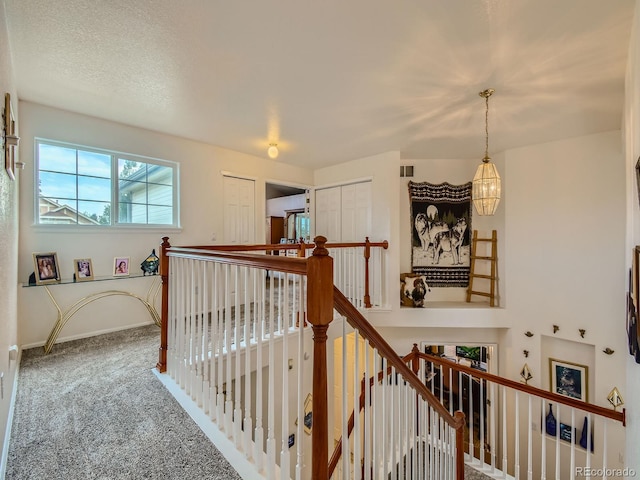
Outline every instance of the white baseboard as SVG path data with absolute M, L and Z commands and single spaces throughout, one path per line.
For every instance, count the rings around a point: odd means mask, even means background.
M 55 344 L 79 339 L 92 337 L 95 336 L 129 329 L 136 328 L 148 325 L 155 323 L 151 320 L 149 321 L 117 327 L 89 332 L 83 333 L 81 334 L 63 337 L 59 337 L 56 341 Z M 40 342 L 36 342 L 20 346 L 22 349 L 26 349 L 45 346 L 46 341 L 42 341 Z
M 13 375 L 11 397 L 9 405 L 7 421 L 2 452 L 0 459 L 0 480 L 5 479 L 9 446 L 11 435 L 13 417 L 17 393 L 18 377 L 22 351 L 19 347 L 18 355 L 17 356 L 15 369 Z
M 243 480 L 263 480 L 267 477 L 258 472 L 254 464 L 247 460 L 241 452 L 237 450 L 232 441 L 222 432 L 217 427 L 211 420 L 183 390 L 166 374 L 159 373 L 157 369 L 153 367 L 152 371 L 186 412 L 195 422 L 202 431 L 233 467 Z

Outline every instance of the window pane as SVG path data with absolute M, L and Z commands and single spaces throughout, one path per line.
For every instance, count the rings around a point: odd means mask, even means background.
M 80 215 L 78 215 L 78 223 L 86 225 L 109 224 L 110 220 L 110 202 L 78 201 L 78 208 Z
M 173 210 L 171 206 L 164 206 L 150 205 L 148 209 L 149 219 L 148 224 L 158 224 L 167 225 L 172 223 Z
M 47 170 L 61 172 L 72 173 L 76 173 L 76 151 L 75 149 L 51 145 L 41 144 L 40 142 L 38 151 L 39 169 L 42 170 Z
M 173 189 L 171 186 L 167 186 L 154 184 L 149 184 L 148 189 L 148 203 L 151 204 L 166 206 L 171 206 L 173 203 Z
M 173 168 L 159 165 L 148 165 L 148 180 L 150 183 L 154 183 L 171 186 L 173 183 Z
M 45 224 L 77 224 L 77 217 L 76 202 L 67 199 L 53 198 L 47 198 L 41 197 L 39 200 L 39 222 Z
M 120 203 L 119 220 L 120 223 L 140 223 L 144 224 L 148 223 L 147 220 L 147 204 L 129 203 Z
M 119 201 L 131 203 L 135 202 L 140 203 L 147 203 L 147 184 L 143 182 L 126 181 L 120 180 L 119 183 Z
M 78 176 L 78 198 L 88 200 L 97 200 L 109 202 L 111 199 L 111 183 L 110 179 L 105 179 L 92 177 Z
M 44 172 L 40 172 L 39 183 L 39 194 L 46 197 L 56 197 L 73 199 L 77 198 L 76 187 L 76 176 L 68 174 Z
M 118 171 L 119 179 L 127 179 L 141 181 L 146 181 L 146 168 L 147 164 L 142 162 L 138 162 L 130 160 L 124 159 L 118 159 Z
M 112 156 L 98 153 L 78 150 L 78 174 L 80 175 L 93 176 L 105 178 L 111 178 L 111 157 Z

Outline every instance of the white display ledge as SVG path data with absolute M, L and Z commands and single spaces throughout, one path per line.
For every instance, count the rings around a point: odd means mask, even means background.
M 459 302 L 428 302 L 424 308 L 416 308 L 398 307 L 392 310 L 369 310 L 364 312 L 365 317 L 376 327 L 435 327 L 458 328 L 511 328 L 513 323 L 508 319 L 506 309 L 498 307 L 489 307 L 488 304 Z

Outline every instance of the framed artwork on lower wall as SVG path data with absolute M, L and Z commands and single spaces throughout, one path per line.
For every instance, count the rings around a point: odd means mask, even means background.
M 588 401 L 588 368 L 587 366 L 550 358 L 550 390 L 554 393 L 586 402 Z

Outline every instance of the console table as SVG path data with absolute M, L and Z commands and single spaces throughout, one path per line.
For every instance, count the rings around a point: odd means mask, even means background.
M 60 282 L 40 285 L 32 284 L 23 284 L 23 288 L 32 287 L 44 288 L 57 311 L 57 318 L 53 327 L 44 346 L 44 354 L 50 353 L 62 329 L 70 319 L 84 307 L 99 299 L 107 297 L 120 295 L 134 298 L 140 301 L 146 308 L 157 327 L 161 325 L 161 319 L 159 314 L 154 305 L 156 298 L 160 291 L 160 275 L 153 275 L 148 277 L 153 279 L 144 298 L 128 291 L 111 289 L 93 293 L 78 300 L 67 308 L 61 308 L 50 287 L 54 287 L 59 285 L 72 284 L 77 283 L 73 280 L 63 280 Z M 97 277 L 92 280 L 80 283 L 85 283 L 105 281 L 125 281 L 131 278 L 142 278 L 142 274 L 123 277 Z

